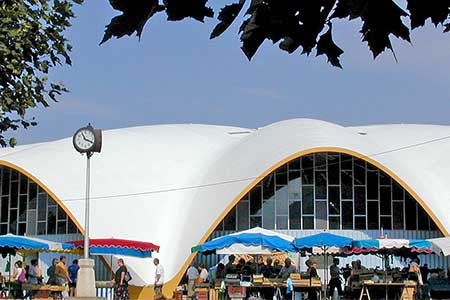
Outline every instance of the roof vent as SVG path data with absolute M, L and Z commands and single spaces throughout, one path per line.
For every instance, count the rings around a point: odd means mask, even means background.
M 367 133 L 365 132 L 358 132 L 359 135 L 367 135 Z
M 231 132 L 228 132 L 228 134 L 233 135 L 245 134 L 249 134 L 252 132 L 250 131 L 235 131 Z

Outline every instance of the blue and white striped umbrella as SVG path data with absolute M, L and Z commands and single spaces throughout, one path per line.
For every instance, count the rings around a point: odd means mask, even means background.
M 37 238 L 33 238 L 25 236 L 21 236 L 10 234 L 0 235 L 0 248 L 7 248 L 14 249 L 19 251 L 21 250 L 41 252 L 46 252 L 44 251 L 53 252 L 62 252 L 74 249 L 74 245 L 45 240 Z
M 217 254 L 270 254 L 277 251 L 286 252 L 296 252 L 296 250 L 292 243 L 293 237 L 279 233 L 264 229 L 259 227 L 256 227 L 251 229 L 231 234 L 217 238 L 203 244 L 196 246 L 191 249 L 192 253 L 197 252 L 209 253 L 214 252 Z

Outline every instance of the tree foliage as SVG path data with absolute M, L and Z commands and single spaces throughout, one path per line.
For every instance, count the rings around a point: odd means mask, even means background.
M 403 10 L 394 0 L 229 0 L 230 2 L 221 8 L 217 16 L 218 23 L 212 31 L 210 38 L 216 38 L 226 31 L 239 15 L 244 7 L 247 7 L 239 31 L 242 44 L 242 50 L 249 60 L 254 56 L 260 46 L 266 39 L 278 45 L 281 50 L 292 53 L 301 48 L 301 54 L 309 54 L 315 49 L 317 55 L 326 55 L 328 62 L 337 67 L 341 67 L 340 58 L 344 51 L 334 42 L 332 29 L 333 22 L 339 19 L 358 19 L 362 22 L 361 33 L 363 42 L 367 43 L 369 49 L 373 54 L 374 58 L 387 49 L 393 51 L 391 36 L 410 42 L 410 30 L 424 25 L 429 18 L 434 25 L 443 25 L 445 32 L 450 31 L 449 12 L 450 0 L 406 0 L 407 7 Z M 118 38 L 135 33 L 140 38 L 145 23 L 159 12 L 165 12 L 169 21 L 178 21 L 189 17 L 204 23 L 205 18 L 214 18 L 214 11 L 208 4 L 208 0 L 109 0 L 112 7 L 123 14 L 114 17 L 106 28 L 102 43 L 113 37 Z M 408 18 L 411 26 L 404 25 Z
M 74 3 L 82 4 L 83 0 L 0 0 L 0 145 L 6 146 L 7 142 L 4 135 L 7 130 L 15 130 L 21 127 L 25 128 L 36 125 L 35 119 L 27 119 L 26 113 L 29 109 L 38 105 L 49 106 L 49 100 L 57 101 L 56 97 L 67 90 L 61 83 L 49 82 L 46 76 L 51 68 L 59 64 L 71 64 L 70 55 L 71 47 L 64 35 L 64 30 L 70 26 L 70 21 L 74 16 L 72 9 Z M 13 147 L 16 139 L 10 138 L 9 143 Z

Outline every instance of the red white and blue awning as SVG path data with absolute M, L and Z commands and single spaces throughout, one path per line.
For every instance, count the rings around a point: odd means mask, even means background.
M 147 242 L 110 238 L 101 238 L 97 239 L 90 239 L 89 246 L 89 252 L 94 255 L 120 255 L 138 257 L 151 257 L 154 251 L 158 252 L 160 247 L 152 243 Z M 79 249 L 84 249 L 84 240 L 77 240 L 75 241 L 69 241 L 68 243 L 73 245 Z

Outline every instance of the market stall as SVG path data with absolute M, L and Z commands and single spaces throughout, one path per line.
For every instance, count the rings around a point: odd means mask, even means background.
M 191 249 L 193 253 L 198 252 L 209 254 L 237 255 L 241 254 L 250 255 L 257 259 L 266 256 L 276 255 L 278 253 L 295 253 L 297 250 L 292 243 L 293 237 L 261 228 L 257 227 L 252 229 L 239 232 L 220 237 L 196 246 Z M 222 280 L 216 281 L 211 288 L 202 287 L 197 294 L 204 295 L 208 289 L 208 297 L 212 300 L 223 298 L 226 290 L 228 297 L 234 299 L 238 298 L 255 297 L 261 293 L 275 295 L 281 292 L 281 289 L 285 295 L 287 289 L 299 289 L 320 288 L 321 285 L 320 280 L 307 280 L 301 281 L 299 274 L 292 274 L 290 282 L 285 279 L 264 277 L 261 273 L 251 276 L 240 274 L 228 274 L 228 276 Z M 196 297 L 199 299 L 204 299 L 204 297 Z
M 384 270 L 365 270 L 362 268 L 353 273 L 349 280 L 349 284 L 353 290 L 361 287 L 360 300 L 364 297 L 370 299 L 374 289 L 380 288 L 384 289 L 385 299 L 388 299 L 390 294 L 395 294 L 391 297 L 407 300 L 412 298 L 416 291 L 417 283 L 408 279 L 408 270 L 389 269 L 389 256 L 410 257 L 415 257 L 420 254 L 432 254 L 430 241 L 424 240 L 413 239 L 415 240 L 399 239 L 381 238 L 375 239 L 357 240 L 353 241 L 351 250 L 346 254 L 374 254 L 382 257 Z
M 9 257 L 9 276 L 4 279 L 5 288 L 8 292 L 16 297 L 23 295 L 23 291 L 28 291 L 26 296 L 35 296 L 35 294 L 29 292 L 39 290 L 38 296 L 48 296 L 50 292 L 56 291 L 61 292 L 67 289 L 66 287 L 51 285 L 43 285 L 38 287 L 33 285 L 22 284 L 12 280 L 11 277 L 11 256 L 14 256 L 18 252 L 22 254 L 44 252 L 69 252 L 74 249 L 74 245 L 45 240 L 36 238 L 8 234 L 0 236 L 0 252 L 4 258 Z

